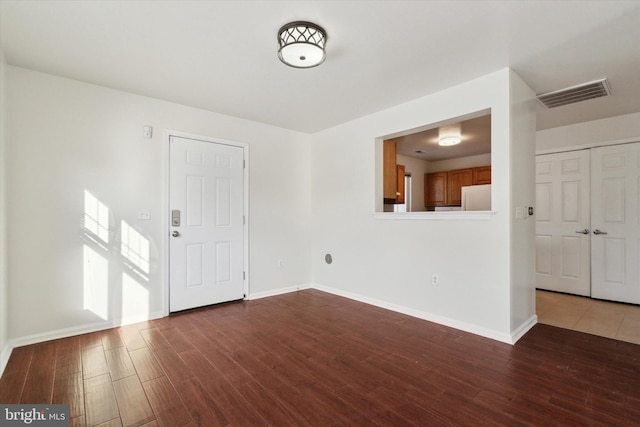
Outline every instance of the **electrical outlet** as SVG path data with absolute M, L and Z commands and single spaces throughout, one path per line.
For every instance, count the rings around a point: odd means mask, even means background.
M 439 279 L 438 275 L 434 274 L 432 275 L 431 284 L 434 286 L 438 286 L 439 284 Z
M 278 264 L 278 269 L 283 270 L 284 268 L 284 261 L 282 260 L 278 260 L 277 266 Z

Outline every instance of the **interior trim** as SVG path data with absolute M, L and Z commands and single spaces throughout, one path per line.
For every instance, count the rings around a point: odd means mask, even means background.
M 380 220 L 445 220 L 449 221 L 462 220 L 491 220 L 494 215 L 497 214 L 497 211 L 443 211 L 439 212 L 431 211 L 428 212 L 423 211 L 419 212 L 378 212 L 374 213 L 374 218 Z
M 504 333 L 494 330 L 481 327 L 468 323 L 422 311 L 394 304 L 379 300 L 321 285 L 316 284 L 312 284 L 311 288 L 368 304 L 432 322 L 449 327 L 481 336 L 512 345 L 514 344 L 513 334 Z

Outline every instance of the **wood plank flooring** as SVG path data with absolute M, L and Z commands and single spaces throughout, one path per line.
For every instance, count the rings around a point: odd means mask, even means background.
M 280 296 L 202 309 L 144 323 L 14 349 L 0 383 L 0 403 L 70 403 L 73 426 L 180 426 L 271 425 L 275 426 L 428 425 L 537 425 L 637 425 L 640 418 L 640 349 L 638 345 L 539 324 L 513 346 L 313 290 L 308 290 Z

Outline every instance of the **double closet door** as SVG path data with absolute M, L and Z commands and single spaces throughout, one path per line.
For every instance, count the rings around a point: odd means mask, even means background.
M 568 152 L 540 155 L 536 159 L 536 288 L 552 290 L 602 299 L 640 304 L 640 142 Z

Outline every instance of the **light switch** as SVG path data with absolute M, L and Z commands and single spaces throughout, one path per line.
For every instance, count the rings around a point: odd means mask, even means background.
M 523 211 L 522 207 L 516 207 L 516 215 L 515 213 L 516 219 L 522 219 L 523 217 Z
M 148 126 L 143 126 L 143 136 L 145 139 L 149 139 L 152 138 L 152 127 L 147 125 Z
M 137 219 L 140 220 L 149 220 L 150 218 L 150 211 L 147 209 L 142 209 L 137 211 Z

